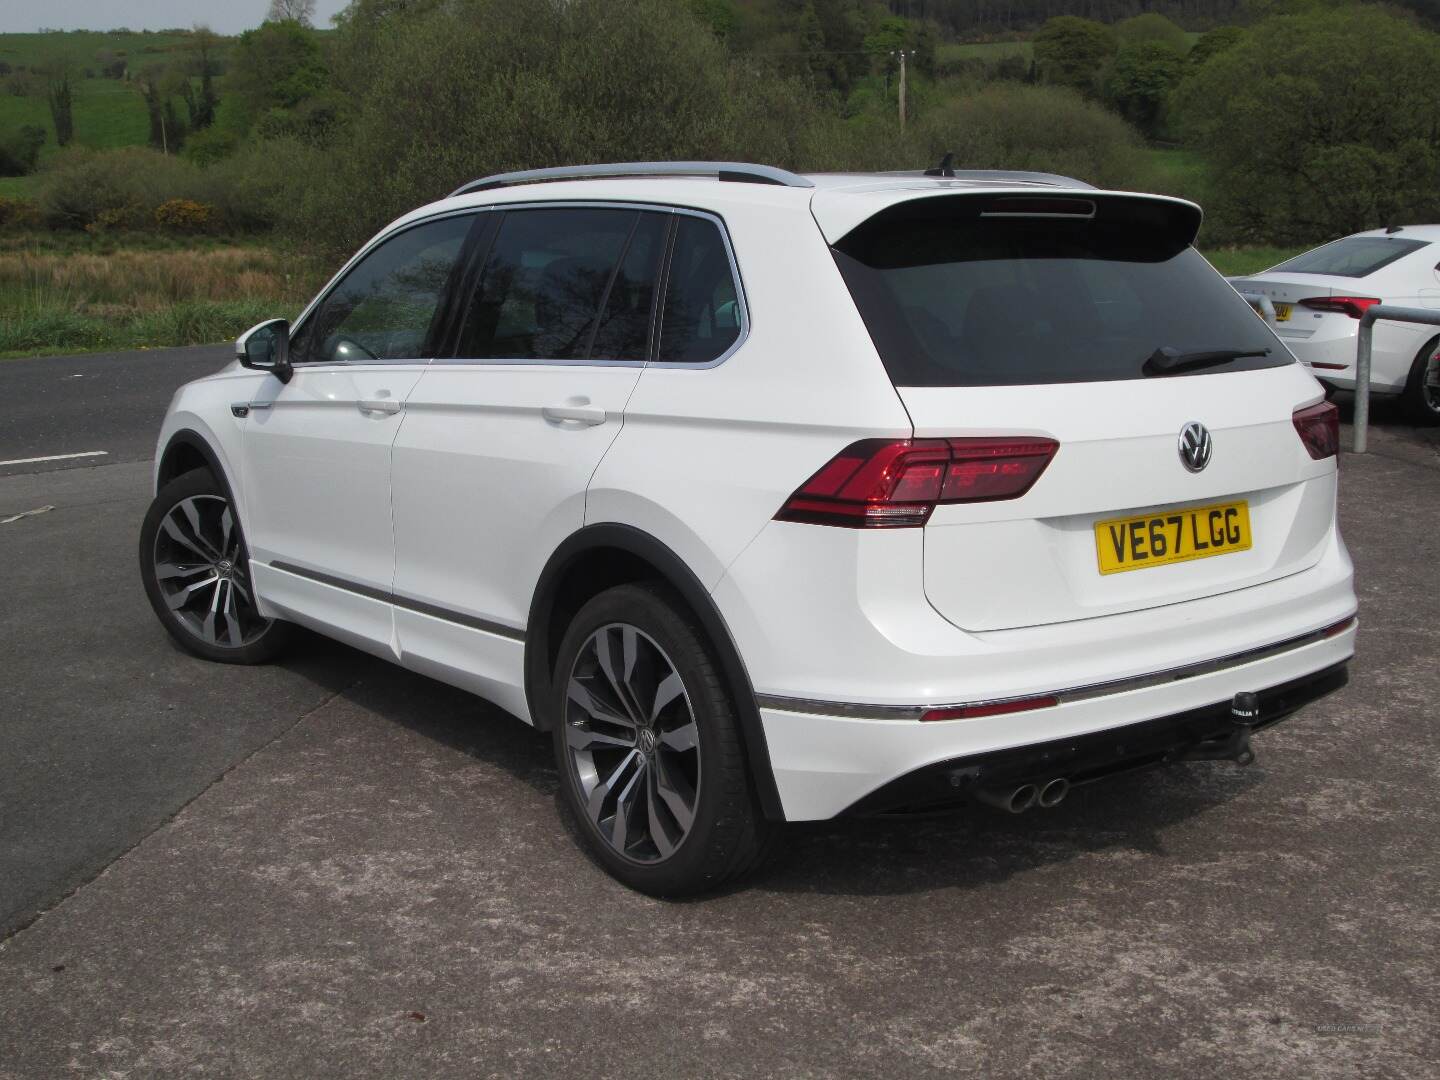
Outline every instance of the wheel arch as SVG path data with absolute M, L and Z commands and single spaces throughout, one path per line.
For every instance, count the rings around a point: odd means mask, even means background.
M 694 571 L 662 541 L 632 526 L 615 523 L 591 525 L 572 535 L 555 550 L 538 579 L 528 618 L 524 659 L 525 692 L 534 726 L 543 731 L 552 729 L 556 718 L 550 715 L 551 675 L 565 627 L 584 601 L 613 585 L 639 580 L 660 580 L 673 589 L 687 605 L 714 648 L 739 718 L 746 757 L 765 816 L 775 821 L 784 818 L 759 711 L 750 678 L 720 611 Z
M 167 483 L 179 476 L 196 468 L 205 468 L 212 473 L 234 503 L 234 492 L 228 473 L 215 449 L 201 433 L 189 428 L 182 428 L 171 435 L 157 460 L 154 486 L 157 493 Z

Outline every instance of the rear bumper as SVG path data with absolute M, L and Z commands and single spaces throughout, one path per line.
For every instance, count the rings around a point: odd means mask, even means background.
M 787 821 L 823 819 L 884 803 L 884 789 L 913 775 L 933 772 L 945 777 L 962 762 L 1002 763 L 1005 769 L 1019 769 L 1039 755 L 1074 745 L 1086 748 L 1076 761 L 1076 773 L 1105 768 L 1106 753 L 1093 750 L 1109 743 L 1111 766 L 1129 768 L 1130 755 L 1112 748 L 1129 745 L 1119 732 L 1143 728 L 1154 735 L 1145 739 L 1145 755 L 1164 754 L 1167 738 L 1176 746 L 1207 734 L 1238 692 L 1249 691 L 1261 694 L 1264 722 L 1271 723 L 1311 700 L 1297 690 L 1310 679 L 1318 697 L 1344 683 L 1328 684 L 1319 676 L 1342 666 L 1353 656 L 1356 625 L 1346 630 L 1296 648 L 1179 680 L 1070 700 L 1049 708 L 968 719 L 925 722 L 914 719 L 887 719 L 793 711 L 762 704 L 761 714 L 778 792 Z M 902 790 L 900 802 L 912 797 Z
M 976 802 L 978 791 L 1003 791 L 1029 783 L 1041 787 L 1059 778 L 1073 788 L 1123 774 L 1199 757 L 1224 758 L 1248 750 L 1248 734 L 1272 726 L 1306 706 L 1344 687 L 1348 681 L 1348 663 L 1342 662 L 1318 672 L 1260 692 L 1260 715 L 1243 734 L 1233 722 L 1229 701 L 1095 733 L 934 763 L 891 781 L 847 809 L 848 815 L 900 814 L 931 811 Z

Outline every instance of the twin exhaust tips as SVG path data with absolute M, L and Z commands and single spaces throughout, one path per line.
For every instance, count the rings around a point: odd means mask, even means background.
M 1059 804 L 1067 795 L 1070 787 L 1069 781 L 1063 778 L 1055 778 L 1041 785 L 1030 783 L 1022 784 L 1013 788 L 978 788 L 974 796 L 984 804 L 1015 814 L 1022 813 L 1034 807 L 1051 808 Z

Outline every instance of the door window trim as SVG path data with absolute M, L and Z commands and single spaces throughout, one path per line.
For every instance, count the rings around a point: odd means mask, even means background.
M 661 368 L 669 370 L 710 370 L 725 362 L 744 344 L 750 333 L 751 323 L 743 280 L 728 229 L 722 217 L 710 211 L 671 205 L 622 200 L 572 200 L 492 203 L 479 209 L 503 212 L 552 209 L 615 209 L 697 217 L 712 222 L 721 236 L 735 286 L 740 318 L 739 332 L 734 342 L 717 358 L 703 363 L 659 363 L 654 360 L 664 299 L 668 290 L 670 262 L 675 230 L 672 222 L 664 240 L 665 247 L 657 276 L 650 323 L 650 341 L 645 360 L 538 359 L 532 358 L 469 358 L 453 356 L 437 356 L 430 359 L 429 365 L 488 367 L 574 367 Z M 476 261 L 465 268 L 460 281 L 473 282 L 488 256 L 493 237 L 486 251 L 471 254 Z M 459 346 L 453 336 L 445 343 L 449 349 Z
M 463 281 L 468 273 L 468 264 L 478 237 L 484 232 L 483 215 L 493 210 L 493 206 L 474 206 L 444 211 L 411 221 L 375 236 L 352 256 L 304 308 L 291 325 L 289 339 L 292 344 L 307 321 L 362 260 L 384 243 L 410 230 L 451 217 L 470 216 L 474 218 L 461 246 L 452 275 Z M 340 362 L 332 360 L 300 361 L 294 365 L 296 371 L 339 371 L 365 367 L 426 367 L 433 361 L 433 356 L 399 359 L 377 359 Z M 451 310 L 454 300 L 449 282 L 435 315 L 442 328 L 441 341 L 445 335 L 445 326 L 452 318 Z

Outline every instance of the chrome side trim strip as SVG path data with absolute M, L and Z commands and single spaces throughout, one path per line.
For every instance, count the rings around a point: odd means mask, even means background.
M 280 560 L 267 565 L 272 569 L 297 576 L 424 615 L 523 643 L 525 639 L 524 631 L 489 620 L 455 611 L 436 605 L 354 582 L 326 573 L 301 567 Z
M 756 698 L 758 707 L 781 711 L 856 719 L 897 720 L 919 720 L 924 713 L 933 709 L 954 709 L 1002 704 L 1030 699 L 1043 694 L 1053 696 L 1062 704 L 1144 689 L 1210 674 L 1262 660 L 1316 643 L 1338 632 L 1333 626 L 1270 645 L 1161 672 L 1062 690 L 950 704 L 906 705 L 888 705 L 838 702 L 760 694 Z M 1352 626 L 1356 620 L 1353 614 L 1348 621 Z

